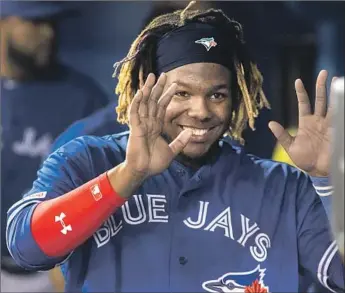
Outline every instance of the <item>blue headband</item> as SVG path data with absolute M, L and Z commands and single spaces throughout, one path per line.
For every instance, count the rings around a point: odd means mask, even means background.
M 235 45 L 228 42 L 229 38 L 220 30 L 208 24 L 196 23 L 190 23 L 164 35 L 158 42 L 156 56 L 156 69 L 158 75 L 184 65 L 194 63 L 216 63 L 224 66 L 232 70 L 232 63 L 231 56 Z

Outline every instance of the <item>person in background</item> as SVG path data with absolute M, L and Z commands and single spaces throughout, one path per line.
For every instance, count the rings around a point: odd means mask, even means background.
M 72 16 L 71 12 L 77 12 L 69 3 L 55 2 L 3 1 L 1 5 L 0 27 L 1 31 L 0 53 L 1 75 L 1 178 L 1 221 L 2 257 L 1 276 L 2 290 L 6 291 L 18 290 L 22 292 L 26 290 L 38 292 L 40 288 L 30 287 L 27 273 L 15 265 L 7 249 L 5 240 L 6 212 L 11 205 L 20 199 L 23 194 L 31 188 L 32 182 L 42 161 L 49 154 L 53 140 L 72 123 L 107 105 L 109 100 L 105 94 L 91 78 L 79 72 L 60 62 L 57 57 L 58 49 L 58 23 L 68 16 Z M 24 287 L 21 288 L 18 275 L 26 274 Z M 11 278 L 15 278 L 15 288 L 12 288 Z M 34 278 L 30 273 L 30 281 Z

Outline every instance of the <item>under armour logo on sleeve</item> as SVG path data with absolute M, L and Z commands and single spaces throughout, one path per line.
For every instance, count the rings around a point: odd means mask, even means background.
M 62 212 L 61 212 L 60 216 L 55 216 L 55 222 L 60 222 L 63 228 L 61 231 L 62 234 L 66 235 L 69 232 L 67 231 L 72 231 L 72 226 L 70 225 L 66 225 L 63 219 L 67 216 Z

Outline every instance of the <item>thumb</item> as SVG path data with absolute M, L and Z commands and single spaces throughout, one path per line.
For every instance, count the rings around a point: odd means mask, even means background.
M 276 122 L 272 121 L 271 121 L 268 126 L 274 135 L 285 150 L 287 153 L 293 141 L 293 137 L 289 134 L 287 130 L 285 130 L 283 126 Z
M 192 130 L 188 129 L 184 129 L 169 145 L 169 146 L 174 155 L 175 156 L 176 156 L 185 148 L 189 141 L 192 135 Z

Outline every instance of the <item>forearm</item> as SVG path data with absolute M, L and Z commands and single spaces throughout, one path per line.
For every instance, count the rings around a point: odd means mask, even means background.
M 32 217 L 31 228 L 33 236 L 38 245 L 47 256 L 52 257 L 59 257 L 67 254 L 86 241 L 104 222 L 117 208 L 121 207 L 134 190 L 139 185 L 130 181 L 133 179 L 122 165 L 119 166 L 108 172 L 107 172 L 72 191 L 57 198 L 40 203 L 35 210 Z
M 33 205 L 27 206 L 20 211 L 13 220 L 8 223 L 6 231 L 7 245 L 13 258 L 18 265 L 28 270 L 39 271 L 48 270 L 61 263 L 66 259 L 68 255 L 61 257 L 55 257 L 51 258 L 44 254 L 33 238 L 30 228 L 31 220 L 33 212 L 37 205 Z

